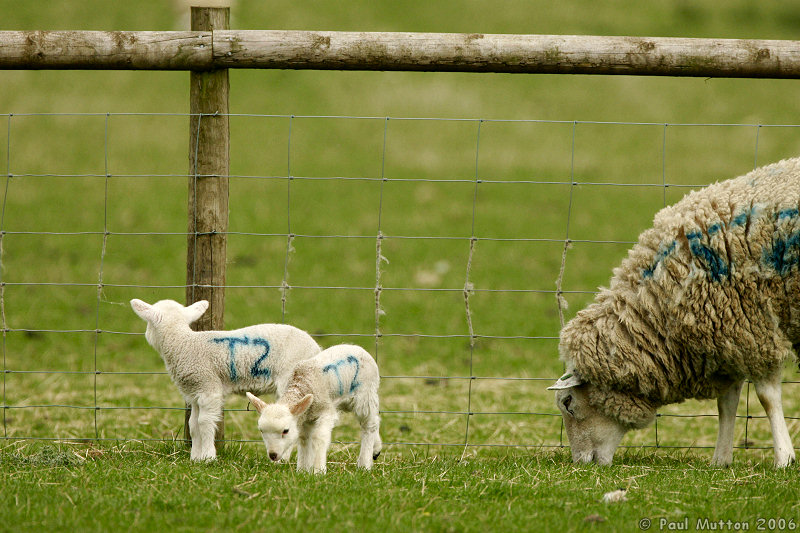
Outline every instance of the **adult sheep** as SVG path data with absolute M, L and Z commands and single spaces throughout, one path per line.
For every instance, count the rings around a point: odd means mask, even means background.
M 796 458 L 783 414 L 781 399 L 781 376 L 784 362 L 796 357 L 793 347 L 800 344 L 800 159 L 794 158 L 754 170 L 748 174 L 689 193 L 681 201 L 656 213 L 653 228 L 644 231 L 619 267 L 614 269 L 609 288 L 602 288 L 593 303 L 581 311 L 561 330 L 559 352 L 567 372 L 553 387 L 566 429 L 574 461 L 609 464 L 625 432 L 650 425 L 659 407 L 691 398 L 718 400 L 719 432 L 712 463 L 723 467 L 732 463 L 733 427 L 743 380 L 751 380 L 769 419 L 773 436 L 776 466 L 785 467 Z

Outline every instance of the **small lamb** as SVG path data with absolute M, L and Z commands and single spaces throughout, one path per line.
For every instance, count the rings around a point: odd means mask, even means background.
M 326 349 L 312 358 L 297 363 L 286 390 L 277 403 L 267 404 L 248 391 L 247 396 L 259 414 L 258 426 L 266 446 L 269 458 L 273 461 L 286 460 L 296 442 L 298 447 L 297 470 L 312 470 L 316 473 L 324 473 L 326 469 L 327 453 L 331 440 L 332 429 L 336 425 L 339 411 L 352 411 L 361 425 L 361 446 L 357 466 L 366 469 L 371 469 L 373 462 L 380 454 L 382 443 L 379 433 L 379 371 L 376 363 L 369 353 L 359 346 L 342 344 Z
M 186 307 L 173 300 L 162 300 L 152 305 L 134 298 L 130 303 L 135 313 L 147 323 L 145 337 L 148 343 L 161 354 L 169 374 L 191 409 L 189 425 L 192 442 L 191 459 L 198 461 L 216 459 L 214 440 L 217 422 L 221 420 L 225 397 L 231 393 L 241 394 L 247 391 L 262 393 L 275 393 L 278 397 L 285 391 L 295 364 L 320 352 L 321 348 L 306 332 L 292 326 L 280 324 L 262 324 L 229 331 L 193 331 L 189 326 L 204 314 L 210 304 L 205 299 Z

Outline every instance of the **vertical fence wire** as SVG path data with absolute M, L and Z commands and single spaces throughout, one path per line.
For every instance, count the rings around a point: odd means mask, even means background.
M 8 407 L 6 387 L 6 383 L 8 371 L 7 362 L 7 337 L 8 325 L 6 320 L 5 297 L 5 279 L 4 275 L 5 269 L 5 218 L 11 174 L 11 169 L 10 165 L 11 157 L 11 128 L 12 114 L 9 113 L 7 123 L 6 176 L 4 194 L 2 206 L 2 213 L 0 213 L 0 319 L 2 322 L 2 346 L 3 368 L 2 390 L 3 398 L 3 434 L 4 438 L 8 438 L 7 421 L 7 413 Z
M 663 193 L 662 197 L 663 203 L 663 207 L 667 207 L 667 193 L 666 170 L 666 165 L 667 131 L 668 125 L 666 122 L 663 127 L 662 140 L 662 162 L 661 166 L 662 188 Z
M 564 311 L 568 305 L 563 290 L 563 281 L 568 251 L 571 245 L 570 234 L 570 225 L 572 210 L 574 189 L 577 184 L 575 180 L 575 150 L 577 121 L 573 121 L 572 126 L 570 156 L 570 181 L 569 198 L 566 219 L 566 225 L 564 243 L 560 265 L 556 283 L 556 299 L 560 328 L 562 330 L 565 324 L 564 315 Z M 559 446 L 564 446 L 564 424 L 562 418 L 561 422 L 559 436 Z
M 380 186 L 376 243 L 376 278 L 374 294 L 375 300 L 375 333 L 374 354 L 376 362 L 380 365 L 379 356 L 379 347 L 381 335 L 380 324 L 380 319 L 383 313 L 381 306 L 381 295 L 383 290 L 381 278 L 382 276 L 382 262 L 388 262 L 387 258 L 383 255 L 382 248 L 383 239 L 382 226 L 384 191 L 386 180 L 385 170 L 388 127 L 390 118 L 386 117 L 384 121 L 384 128 L 382 146 L 380 176 Z
M 93 381 L 94 403 L 94 421 L 95 439 L 99 438 L 98 417 L 99 408 L 98 401 L 98 377 L 99 373 L 98 366 L 98 346 L 101 333 L 100 323 L 101 307 L 103 292 L 103 279 L 104 267 L 109 233 L 108 222 L 108 197 L 109 181 L 111 177 L 109 163 L 109 121 L 110 115 L 108 112 L 105 117 L 104 132 L 104 172 L 105 176 L 104 180 L 103 221 L 103 234 L 97 286 L 94 343 L 93 352 L 94 366 Z
M 194 200 L 192 203 L 193 212 L 191 214 L 193 221 L 192 225 L 194 230 L 193 235 L 188 236 L 193 240 L 192 274 L 191 285 L 191 302 L 185 302 L 188 304 L 194 302 L 196 298 L 197 277 L 198 241 L 198 230 L 197 223 L 198 219 L 197 204 L 197 200 L 199 171 L 198 166 L 201 131 L 201 126 L 203 118 L 203 114 L 201 113 L 196 115 L 197 121 L 195 136 L 195 141 L 193 163 L 191 170 L 192 196 Z
M 747 382 L 746 397 L 746 406 L 745 427 L 744 448 L 746 449 L 750 447 L 749 434 L 750 419 L 752 418 L 750 411 L 750 388 L 751 382 L 748 378 Z M 754 169 L 757 168 L 758 162 L 758 155 L 761 124 L 755 126 L 754 153 Z
M 290 256 L 294 249 L 293 246 L 294 236 L 292 232 L 291 215 L 291 186 L 293 178 L 292 173 L 292 128 L 295 116 L 293 115 L 289 117 L 287 148 L 287 227 L 287 238 L 283 277 L 281 287 L 281 321 L 285 323 L 286 317 L 286 310 L 287 296 L 288 292 L 291 288 L 288 281 L 289 277 L 289 268 Z
M 478 123 L 476 139 L 475 162 L 475 172 L 471 222 L 471 234 L 469 242 L 469 250 L 466 268 L 465 282 L 463 292 L 467 325 L 469 337 L 469 377 L 467 399 L 467 408 L 464 447 L 461 458 L 465 456 L 469 443 L 470 420 L 473 415 L 472 408 L 472 390 L 475 379 L 474 372 L 474 366 L 475 334 L 472 314 L 469 303 L 470 297 L 474 292 L 474 286 L 471 280 L 471 272 L 475 249 L 477 241 L 475 230 L 478 190 L 480 181 L 479 168 L 479 162 L 482 119 Z

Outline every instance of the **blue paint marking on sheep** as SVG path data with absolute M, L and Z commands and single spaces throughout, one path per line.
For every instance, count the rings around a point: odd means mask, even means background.
M 716 251 L 701 242 L 703 235 L 699 230 L 685 234 L 689 243 L 689 248 L 693 256 L 697 257 L 704 265 L 705 269 L 713 281 L 719 282 L 728 277 L 730 272 L 729 267 L 726 263 Z
M 227 344 L 229 359 L 229 371 L 232 382 L 237 381 L 238 375 L 235 362 L 237 345 L 248 346 L 246 345 L 262 346 L 265 350 L 258 358 L 252 366 L 250 372 L 253 377 L 260 377 L 269 378 L 271 373 L 269 369 L 262 367 L 270 352 L 270 345 L 268 341 L 262 338 L 255 338 L 251 339 L 245 335 L 241 337 L 222 337 L 211 339 L 212 342 L 219 344 Z
M 323 368 L 323 373 L 334 372 L 338 382 L 338 391 L 340 396 L 344 395 L 344 387 L 339 370 L 340 367 L 346 365 L 355 365 L 355 372 L 351 381 L 348 393 L 352 393 L 359 386 L 358 377 L 360 366 L 358 359 L 350 354 L 347 358 L 339 360 L 335 363 L 327 365 Z
M 720 254 L 702 242 L 704 238 L 710 238 L 717 234 L 725 228 L 725 224 L 721 222 L 715 222 L 708 227 L 704 234 L 701 230 L 695 230 L 686 234 L 690 252 L 701 262 L 712 280 L 718 282 L 729 277 L 731 266 L 727 264 Z M 800 228 L 786 236 L 779 236 L 773 239 L 771 246 L 762 248 L 762 265 L 773 270 L 782 276 L 788 275 L 792 270 L 800 265 Z M 652 279 L 658 265 L 667 259 L 677 249 L 677 241 L 673 241 L 655 255 L 653 263 L 642 270 L 642 279 Z M 787 224 L 795 224 L 800 218 L 800 209 L 792 207 L 773 212 L 772 219 L 785 229 Z M 746 225 L 749 221 L 761 208 L 756 205 L 735 215 L 727 225 L 729 230 Z
M 773 238 L 771 248 L 762 248 L 762 264 L 773 269 L 781 276 L 785 276 L 792 272 L 800 263 L 800 229 L 783 236 L 779 234 Z M 795 222 L 800 215 L 800 211 L 796 208 L 789 208 L 778 211 L 775 215 L 775 219 L 786 232 L 786 224 L 791 224 Z
M 229 355 L 229 372 L 232 381 L 237 381 L 237 373 L 235 363 L 235 350 L 237 344 L 249 345 L 249 339 L 246 337 L 224 337 L 212 339 L 212 342 L 219 344 L 227 344 Z
M 773 269 L 782 276 L 786 276 L 795 268 L 800 264 L 800 232 L 796 232 L 785 238 L 779 237 L 773 240 L 771 249 L 764 248 L 762 251 L 762 263 Z
M 251 341 L 253 345 L 259 345 L 264 347 L 264 351 L 251 367 L 251 375 L 254 377 L 263 377 L 268 380 L 272 372 L 269 368 L 261 366 L 266 360 L 270 352 L 270 344 L 266 339 L 256 338 Z
M 643 269 L 642 276 L 646 279 L 652 278 L 655 271 L 658 265 L 668 257 L 675 249 L 677 245 L 677 241 L 672 241 L 669 245 L 657 253 L 653 263 L 650 267 Z

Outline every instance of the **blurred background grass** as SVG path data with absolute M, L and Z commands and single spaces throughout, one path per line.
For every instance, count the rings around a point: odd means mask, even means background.
M 565 236 L 575 241 L 566 257 L 563 285 L 569 305 L 565 319 L 587 304 L 659 208 L 680 198 L 688 188 L 640 185 L 701 185 L 739 175 L 761 164 L 796 155 L 800 144 L 797 127 L 800 110 L 795 81 L 437 73 L 330 72 L 233 70 L 231 84 L 231 188 L 226 327 L 283 320 L 313 332 L 324 346 L 343 341 L 360 343 L 376 355 L 383 375 L 384 441 L 463 445 L 469 411 L 470 444 L 561 445 L 561 423 L 545 385 L 560 372 L 556 340 L 560 324 L 555 294 Z M 54 438 L 172 438 L 182 430 L 181 399 L 141 334 L 145 327 L 128 308 L 128 299 L 184 298 L 189 74 L 177 72 L 3 71 L 0 80 L 0 168 L 10 175 L 3 193 L 2 282 L 7 335 L 4 344 L 4 436 Z M 232 9 L 232 29 L 270 29 L 573 34 L 795 39 L 800 7 L 787 3 L 687 1 L 649 3 L 568 1 L 333 3 L 236 1 Z M 187 30 L 187 4 L 147 0 L 137 2 L 25 3 L 0 0 L 0 30 Z M 681 416 L 716 412 L 710 402 L 667 407 L 657 426 L 627 438 L 624 445 L 713 446 L 717 420 Z M 226 437 L 256 440 L 255 424 L 242 399 L 230 400 Z M 758 418 L 739 425 L 737 442 L 769 446 L 768 424 Z M 471 316 L 478 343 L 471 348 L 463 291 L 472 234 L 478 238 L 469 271 Z M 382 246 L 380 339 L 375 334 L 376 235 L 385 234 Z M 785 386 L 786 414 L 796 415 L 800 396 L 796 383 Z M 284 308 L 281 293 L 289 232 L 294 233 L 288 269 L 289 290 Z M 357 435 L 351 423 L 335 434 L 345 442 Z M 743 400 L 739 415 L 762 414 Z M 792 419 L 790 429 L 797 442 L 798 422 Z

